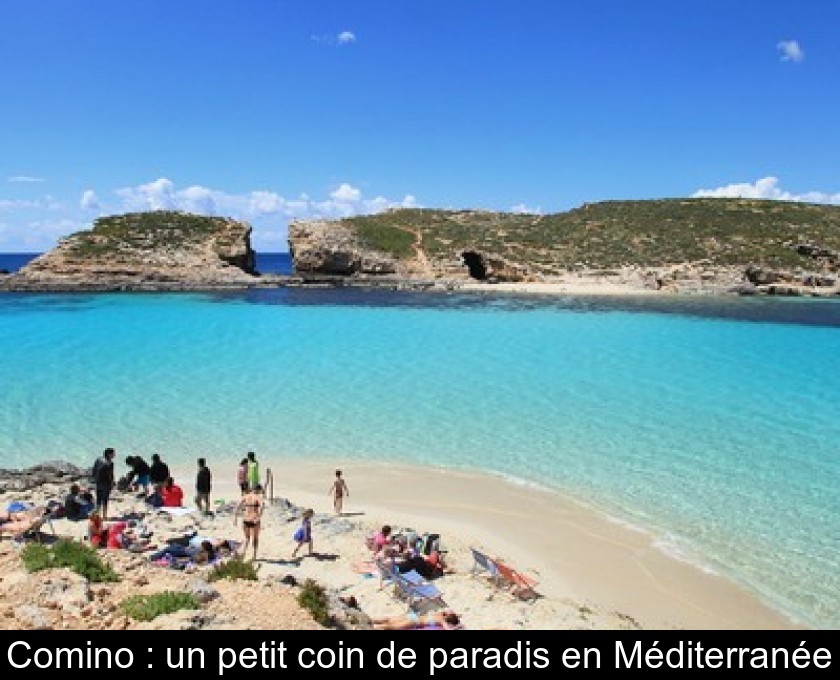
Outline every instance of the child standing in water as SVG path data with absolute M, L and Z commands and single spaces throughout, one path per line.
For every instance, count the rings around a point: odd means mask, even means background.
M 349 489 L 344 479 L 343 479 L 341 470 L 335 470 L 335 479 L 330 488 L 328 493 L 333 496 L 335 513 L 338 515 L 342 515 L 343 503 L 343 499 L 346 495 L 349 499 Z

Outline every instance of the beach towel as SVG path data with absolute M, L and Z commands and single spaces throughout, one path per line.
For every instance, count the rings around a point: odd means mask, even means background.
M 379 573 L 378 568 L 373 561 L 364 561 L 353 564 L 353 568 L 355 572 L 361 574 L 365 578 L 370 578 L 375 576 Z

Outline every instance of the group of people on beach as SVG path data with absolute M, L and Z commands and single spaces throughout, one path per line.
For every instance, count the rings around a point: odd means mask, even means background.
M 155 563 L 182 569 L 185 564 L 212 564 L 228 555 L 257 558 L 262 520 L 267 504 L 256 455 L 250 451 L 237 468 L 236 479 L 241 495 L 239 501 L 232 505 L 234 526 L 241 517 L 244 542 L 240 547 L 237 542 L 187 534 L 181 540 L 169 539 L 163 548 L 151 542 L 152 526 L 144 523 L 144 513 L 136 511 L 107 522 L 109 500 L 113 489 L 138 494 L 150 507 L 175 508 L 183 506 L 184 492 L 174 481 L 168 466 L 158 454 L 153 454 L 150 465 L 139 455 L 130 455 L 124 459 L 129 472 L 117 481 L 114 470 L 115 450 L 108 447 L 92 466 L 90 488 L 75 482 L 70 486 L 62 507 L 63 516 L 72 521 L 88 520 L 86 539 L 92 547 L 148 552 Z M 413 570 L 428 580 L 452 571 L 444 561 L 437 534 L 418 535 L 408 529 L 395 533 L 390 525 L 383 525 L 379 531 L 369 536 L 367 543 L 373 554 L 372 563 L 388 564 L 391 570 L 404 574 Z M 451 609 L 424 616 L 393 617 L 373 620 L 374 627 L 386 629 L 456 629 L 462 627 L 459 618 Z M 198 458 L 195 482 L 195 505 L 204 514 L 211 515 L 212 474 L 204 458 Z M 295 546 L 290 554 L 293 561 L 305 547 L 313 555 L 313 508 L 307 508 L 300 514 L 300 523 L 292 536 Z M 336 515 L 342 516 L 344 500 L 349 497 L 349 488 L 341 470 L 337 470 L 328 490 Z M 2 530 L 29 527 L 33 518 L 24 512 L 12 512 L 10 508 L 0 519 Z
M 170 472 L 169 467 L 158 454 L 153 454 L 151 465 L 138 455 L 126 456 L 125 463 L 130 471 L 116 481 L 114 462 L 116 451 L 109 446 L 95 461 L 91 471 L 91 481 L 95 496 L 90 490 L 79 487 L 71 488 L 71 493 L 66 499 L 65 508 L 70 506 L 74 515 L 78 513 L 77 519 L 82 519 L 92 512 L 97 512 L 104 519 L 108 519 L 108 507 L 111 494 L 114 488 L 124 491 L 138 491 L 147 504 L 153 507 L 183 507 L 184 491 L 175 481 Z M 198 458 L 198 467 L 195 502 L 197 507 L 206 514 L 210 513 L 210 496 L 212 481 L 212 476 L 204 458 Z
M 116 481 L 114 461 L 117 451 L 109 446 L 96 460 L 91 471 L 91 490 L 76 484 L 71 486 L 64 503 L 66 516 L 73 521 L 90 519 L 89 536 L 98 536 L 92 543 L 113 546 L 118 540 L 109 538 L 109 529 L 104 528 L 103 522 L 108 519 L 108 505 L 112 491 L 115 487 L 122 491 L 135 491 L 151 508 L 183 507 L 184 492 L 171 475 L 169 467 L 157 453 L 152 455 L 150 465 L 139 455 L 126 456 L 125 463 L 129 469 L 127 474 Z M 236 480 L 241 496 L 234 513 L 234 524 L 241 515 L 244 540 L 242 554 L 246 555 L 250 548 L 253 560 L 257 555 L 262 518 L 266 505 L 258 460 L 252 450 L 239 463 Z M 205 458 L 198 458 L 195 485 L 195 506 L 206 515 L 211 515 L 212 474 Z M 300 525 L 293 535 L 296 546 L 292 553 L 292 559 L 296 559 L 300 550 L 306 546 L 309 556 L 313 554 L 312 519 L 315 512 L 310 508 L 303 512 Z M 327 493 L 332 497 L 335 514 L 342 515 L 344 498 L 349 498 L 349 489 L 341 470 L 337 470 Z M 124 534 L 131 527 L 118 527 Z

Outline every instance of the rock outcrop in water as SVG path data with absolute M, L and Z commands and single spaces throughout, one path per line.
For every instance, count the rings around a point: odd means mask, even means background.
M 56 248 L 32 261 L 6 280 L 14 286 L 50 289 L 93 287 L 124 289 L 237 286 L 244 287 L 255 280 L 255 255 L 250 243 L 251 226 L 246 223 L 227 218 L 203 216 L 171 211 L 158 211 L 102 217 L 96 220 L 93 229 L 73 234 L 61 240 Z

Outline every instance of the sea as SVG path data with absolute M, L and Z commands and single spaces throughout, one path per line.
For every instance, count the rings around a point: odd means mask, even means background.
M 211 461 L 237 461 L 248 449 L 272 459 L 330 458 L 349 468 L 356 459 L 490 472 L 527 486 L 553 489 L 595 507 L 620 522 L 651 533 L 662 550 L 734 580 L 798 622 L 820 628 L 840 628 L 840 301 L 758 298 L 587 298 L 317 289 L 266 289 L 207 294 L 0 294 L 0 467 L 21 467 L 52 458 L 88 465 L 106 445 L 122 453 L 161 454 L 170 462 L 189 464 L 201 454 Z M 278 272 L 289 265 L 287 256 L 274 259 Z

